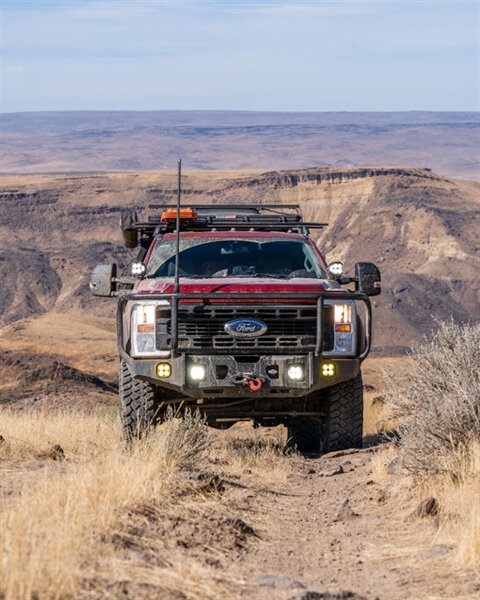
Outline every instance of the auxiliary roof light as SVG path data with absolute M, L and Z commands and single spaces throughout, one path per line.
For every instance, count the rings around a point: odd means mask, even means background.
M 322 364 L 321 368 L 321 372 L 322 376 L 327 377 L 334 377 L 336 373 L 336 367 L 335 363 L 329 362 L 327 362 Z
M 139 276 L 143 275 L 144 274 L 146 270 L 146 265 L 141 262 L 133 262 L 131 266 L 131 271 L 132 275 Z
M 334 278 L 339 277 L 343 274 L 343 263 L 339 261 L 334 261 L 328 265 L 328 270 L 329 272 Z
M 193 208 L 181 208 L 179 215 L 180 220 L 193 221 L 197 221 L 197 211 Z M 169 208 L 162 212 L 161 219 L 162 222 L 171 222 L 176 221 L 177 215 L 177 209 L 173 208 Z

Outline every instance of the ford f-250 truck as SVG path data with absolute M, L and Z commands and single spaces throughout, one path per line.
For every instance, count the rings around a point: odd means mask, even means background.
M 120 357 L 119 412 L 124 437 L 129 440 L 142 436 L 162 421 L 169 406 L 180 412 L 188 407 L 198 408 L 211 426 L 225 428 L 240 420 L 252 420 L 255 426 L 287 425 L 289 441 L 304 453 L 358 447 L 362 445 L 363 397 L 361 364 L 370 351 L 372 326 L 370 297 L 381 292 L 379 271 L 373 263 L 356 263 L 354 277 L 346 277 L 339 262 L 328 265 L 308 233 L 327 224 L 304 222 L 297 205 L 253 206 L 198 205 L 181 208 L 177 206 L 152 206 L 153 213 L 143 222 L 135 213 L 122 216 L 122 229 L 127 248 L 137 248 L 137 256 L 121 274 L 115 264 L 99 264 L 92 273 L 90 287 L 95 296 L 118 296 L 117 319 L 118 350 Z M 341 286 L 354 284 L 354 292 Z

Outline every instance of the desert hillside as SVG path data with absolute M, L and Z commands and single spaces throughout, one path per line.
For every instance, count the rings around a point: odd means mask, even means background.
M 300 203 L 306 219 L 328 221 L 331 225 L 319 234 L 319 244 L 329 260 L 338 259 L 345 261 L 347 271 L 352 271 L 355 261 L 373 260 L 383 272 L 384 292 L 376 301 L 375 347 L 378 351 L 395 352 L 408 348 L 431 330 L 434 319 L 452 317 L 459 322 L 480 317 L 476 281 L 479 269 L 477 234 L 479 228 L 477 183 L 446 179 L 428 170 L 395 168 L 359 168 L 355 169 L 317 169 L 265 172 L 187 172 L 184 177 L 184 202 Z M 39 315 L 53 323 L 55 314 L 69 313 L 71 322 L 80 317 L 79 322 L 113 315 L 115 301 L 94 299 L 89 296 L 87 281 L 90 270 L 98 262 L 108 260 L 126 261 L 128 254 L 122 245 L 118 223 L 122 211 L 133 208 L 141 212 L 149 203 L 173 201 L 175 194 L 174 172 L 105 174 L 4 176 L 0 192 L 0 269 L 2 282 L 1 311 L 2 339 L 14 341 L 10 333 L 12 327 L 22 331 L 37 327 L 31 319 L 19 324 L 22 319 Z M 99 319 L 99 338 L 103 337 L 104 322 Z
M 0 115 L 2 146 L 0 150 L 0 171 L 11 173 L 66 172 L 170 169 L 180 155 L 192 169 L 256 169 L 316 167 L 345 167 L 389 164 L 426 167 L 450 176 L 478 178 L 479 168 L 478 141 L 480 122 L 478 112 L 324 112 L 320 113 L 215 111 L 66 111 L 62 112 L 14 113 Z

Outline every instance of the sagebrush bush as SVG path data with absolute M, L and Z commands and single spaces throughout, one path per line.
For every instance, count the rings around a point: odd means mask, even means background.
M 167 417 L 160 429 L 161 435 L 156 437 L 155 441 L 155 445 L 160 445 L 168 463 L 171 456 L 171 461 L 179 468 L 189 468 L 196 464 L 212 443 L 211 437 L 205 420 L 198 410 L 193 412 L 187 409 L 183 415 L 177 415 L 170 408 L 167 412 Z
M 412 352 L 412 368 L 408 372 L 387 375 L 387 399 L 395 408 L 395 415 L 398 419 L 399 448 L 402 466 L 415 476 L 447 473 L 453 478 L 458 476 L 455 457 L 458 457 L 458 470 L 464 473 L 467 450 L 473 441 L 480 440 L 480 324 L 466 325 L 457 325 L 451 321 L 439 323 L 438 329 L 423 344 Z

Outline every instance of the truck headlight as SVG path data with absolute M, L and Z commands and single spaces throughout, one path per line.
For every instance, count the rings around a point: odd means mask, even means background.
M 170 355 L 169 351 L 160 351 L 156 349 L 156 311 L 158 306 L 166 305 L 170 304 L 165 300 L 161 300 L 155 302 L 135 303 L 132 308 L 131 328 L 132 352 L 132 357 L 161 356 L 165 357 Z
M 356 317 L 355 304 L 352 300 L 347 302 L 334 302 L 334 353 L 340 353 L 351 354 L 355 351 L 354 325 Z

